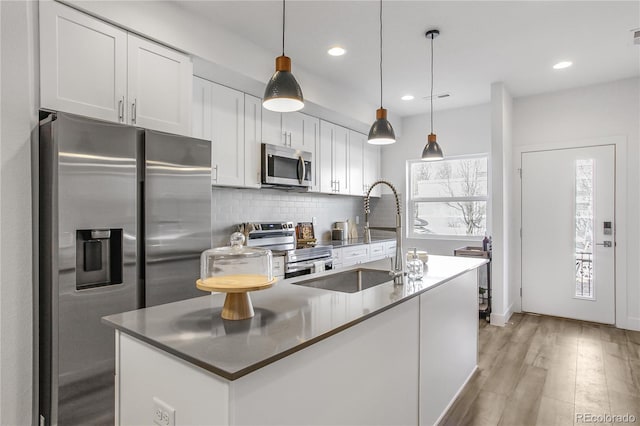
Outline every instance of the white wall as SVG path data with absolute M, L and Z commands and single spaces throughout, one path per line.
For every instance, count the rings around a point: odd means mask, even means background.
M 444 153 L 445 157 L 472 154 L 489 153 L 491 149 L 491 104 L 480 105 L 434 112 L 434 131 L 437 135 L 438 141 Z M 430 119 L 428 113 L 406 117 L 402 121 L 403 132 L 396 143 L 382 148 L 382 176 L 394 184 L 401 195 L 401 203 L 405 201 L 406 187 L 406 161 L 420 158 L 425 145 L 427 135 L 430 131 Z M 455 248 L 472 244 L 477 245 L 477 242 L 465 240 L 419 239 L 404 239 L 404 248 L 415 247 L 426 250 L 434 254 L 452 255 Z M 387 225 L 395 223 L 393 217 L 383 219 Z M 383 201 L 390 202 L 392 197 L 384 196 Z M 406 216 L 403 211 L 403 221 L 406 230 Z M 378 219 L 376 225 L 383 225 Z M 371 215 L 375 215 L 374 207 Z
M 593 86 L 516 99 L 514 101 L 514 129 L 513 139 L 515 152 L 527 146 L 560 144 L 579 141 L 620 136 L 626 139 L 626 164 L 627 182 L 617 182 L 617 189 L 626 188 L 626 192 L 617 192 L 617 206 L 624 206 L 616 212 L 618 226 L 616 256 L 616 274 L 618 293 L 622 289 L 626 290 L 627 299 L 622 311 L 627 311 L 623 318 L 619 308 L 616 321 L 619 326 L 640 329 L 640 264 L 637 260 L 640 256 L 639 246 L 640 232 L 638 220 L 640 177 L 639 173 L 640 157 L 640 78 L 633 78 Z M 512 262 L 515 269 L 512 291 L 520 287 L 520 261 L 519 250 L 515 250 Z M 518 211 L 516 218 L 518 225 L 520 220 Z M 519 187 L 513 190 L 519 196 Z
M 0 229 L 0 324 L 0 425 L 17 425 L 30 424 L 32 417 L 32 364 L 33 360 L 32 305 L 32 223 L 31 200 L 31 132 L 37 125 L 38 86 L 37 41 L 37 4 L 25 1 L 1 1 L 0 5 L 1 15 L 1 95 L 0 170 L 0 215 L 2 219 Z
M 491 281 L 492 290 L 491 323 L 495 325 L 504 325 L 512 313 L 511 270 L 510 254 L 512 245 L 511 241 L 513 237 L 512 196 L 512 184 L 514 177 L 512 167 L 512 99 L 503 83 L 492 83 L 491 88 L 491 185 L 490 193 L 491 199 L 491 231 L 493 238 Z

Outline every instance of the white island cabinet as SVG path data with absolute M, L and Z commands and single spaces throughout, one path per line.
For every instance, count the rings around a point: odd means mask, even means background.
M 268 290 L 252 293 L 256 317 L 242 321 L 224 321 L 219 317 L 224 295 L 213 295 L 105 317 L 104 322 L 116 328 L 116 423 L 122 425 L 152 424 L 158 409 L 175 419 L 175 425 L 344 425 L 398 424 L 407 425 L 431 425 L 437 423 L 477 368 L 477 268 L 486 261 L 476 259 L 430 256 L 428 274 L 422 280 L 398 286 L 389 281 L 352 294 L 295 285 L 301 278 L 285 280 Z M 384 262 L 359 266 L 381 267 Z

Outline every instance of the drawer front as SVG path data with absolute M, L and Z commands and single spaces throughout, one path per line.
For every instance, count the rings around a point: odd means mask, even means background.
M 272 275 L 275 277 L 284 277 L 285 273 L 284 260 L 284 256 L 275 256 L 274 258 L 273 256 Z
M 397 242 L 394 241 L 390 242 L 385 242 L 384 245 L 385 256 L 387 257 L 391 257 L 395 256 L 396 247 L 396 243 Z
M 374 243 L 370 245 L 370 258 L 375 259 L 373 258 L 377 258 L 384 257 L 385 251 L 384 243 Z

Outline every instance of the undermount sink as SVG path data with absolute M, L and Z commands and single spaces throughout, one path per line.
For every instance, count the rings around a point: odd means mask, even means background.
M 293 284 L 308 287 L 317 288 L 348 293 L 353 293 L 364 290 L 393 280 L 388 271 L 358 268 L 360 269 L 351 270 L 331 275 L 324 276 L 293 283 Z

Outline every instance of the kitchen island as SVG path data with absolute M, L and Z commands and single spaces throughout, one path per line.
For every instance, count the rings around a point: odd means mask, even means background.
M 477 368 L 477 270 L 486 260 L 431 255 L 424 279 L 398 286 L 390 281 L 353 293 L 306 287 L 295 283 L 309 280 L 309 276 L 285 280 L 270 289 L 251 294 L 256 316 L 239 322 L 220 319 L 224 295 L 216 294 L 106 317 L 103 321 L 116 329 L 116 425 L 151 424 L 159 406 L 170 415 L 175 409 L 175 424 L 272 425 L 299 424 L 385 424 L 430 425 L 437 422 Z M 349 269 L 386 269 L 386 261 L 355 266 Z M 341 272 L 328 271 L 319 276 L 330 276 Z

